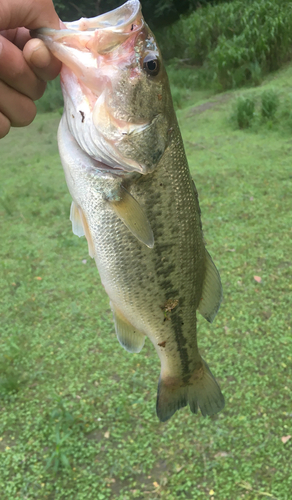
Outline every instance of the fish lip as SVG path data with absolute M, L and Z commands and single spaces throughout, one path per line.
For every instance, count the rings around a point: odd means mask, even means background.
M 141 3 L 137 0 L 127 0 L 129 1 L 115 9 L 101 15 L 90 18 L 81 18 L 78 20 L 71 22 L 62 22 L 65 29 L 56 30 L 51 28 L 42 28 L 35 30 L 31 30 L 31 37 L 50 36 L 54 35 L 55 42 L 65 36 L 72 35 L 76 35 L 80 33 L 89 37 L 91 37 L 94 31 L 98 30 L 109 31 L 122 34 L 127 26 L 135 21 L 140 13 L 139 25 L 134 25 L 130 32 L 124 34 L 127 35 L 132 34 L 141 29 L 144 24 L 141 12 Z
M 61 29 L 58 30 L 50 28 L 40 28 L 36 30 L 31 30 L 30 34 L 32 38 L 39 38 L 45 42 L 49 49 L 53 49 L 56 44 L 60 43 L 66 45 L 66 39 L 76 40 L 80 39 L 83 49 L 99 53 L 100 55 L 108 52 L 128 39 L 135 39 L 141 31 L 145 25 L 141 10 L 141 3 L 137 0 L 130 0 L 121 6 L 107 13 L 91 18 L 81 18 L 76 21 L 65 23 L 61 21 L 60 24 Z M 96 39 L 99 39 L 98 45 L 99 49 L 95 48 Z M 102 41 L 100 46 L 100 39 Z
M 109 29 L 112 31 L 122 31 L 124 27 L 134 21 L 137 17 L 141 9 L 141 5 L 139 0 L 129 0 L 119 7 L 103 14 L 90 18 L 81 18 L 76 21 L 65 23 L 66 28 L 74 30 L 85 31 L 91 32 L 97 29 Z

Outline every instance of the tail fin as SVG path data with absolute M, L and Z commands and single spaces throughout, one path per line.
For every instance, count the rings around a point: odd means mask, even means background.
M 165 380 L 160 376 L 158 387 L 156 411 L 158 418 L 163 422 L 168 420 L 177 410 L 189 404 L 190 408 L 193 413 L 197 413 L 199 407 L 204 417 L 214 415 L 224 408 L 224 397 L 218 384 L 212 374 L 206 362 L 202 358 L 202 364 L 191 376 L 186 386 L 182 380 L 177 378 L 169 380 Z

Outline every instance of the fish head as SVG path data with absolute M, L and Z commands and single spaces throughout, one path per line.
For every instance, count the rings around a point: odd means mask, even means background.
M 62 30 L 41 29 L 37 34 L 63 63 L 61 79 L 68 125 L 71 132 L 79 144 L 88 154 L 116 171 L 127 172 L 135 171 L 144 174 L 154 171 L 168 144 L 169 133 L 174 113 L 167 75 L 163 64 L 161 54 L 153 35 L 143 18 L 139 0 L 130 0 L 122 6 L 103 15 L 88 19 L 82 18 L 71 23 L 64 23 Z

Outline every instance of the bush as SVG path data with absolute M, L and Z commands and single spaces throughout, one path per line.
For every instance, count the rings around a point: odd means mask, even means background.
M 260 127 L 275 128 L 283 133 L 291 134 L 292 124 L 292 94 L 280 93 L 272 89 L 268 89 L 261 92 L 252 92 L 252 94 L 242 95 L 235 100 L 231 116 L 231 121 L 235 124 L 236 128 L 245 129 L 252 126 L 254 131 L 258 131 Z
M 226 89 L 239 86 L 246 83 L 258 84 L 263 73 L 275 70 L 292 56 L 292 3 L 287 0 L 248 0 L 244 2 L 239 0 L 228 3 L 223 3 L 218 5 L 202 7 L 188 17 L 184 17 L 172 26 L 164 29 L 157 33 L 157 38 L 163 54 L 166 59 L 175 57 L 183 60 L 195 66 L 204 66 L 212 76 L 213 81 L 222 89 Z
M 240 129 L 244 129 L 250 127 L 255 113 L 255 100 L 251 97 L 239 96 L 236 101 L 233 116 L 237 124 Z
M 48 82 L 46 90 L 43 96 L 38 100 L 36 104 L 38 112 L 44 113 L 58 110 L 62 110 L 63 104 L 63 98 L 59 78 L 55 79 L 55 80 Z
M 186 90 L 193 90 L 198 88 L 202 88 L 206 87 L 207 81 L 211 79 L 203 68 L 196 68 L 196 70 L 192 67 L 187 67 L 179 61 L 171 61 L 173 62 L 166 67 L 169 79 L 171 86 L 171 91 L 175 87 Z
M 284 98 L 281 100 L 279 108 L 279 121 L 282 127 L 287 128 L 291 134 L 292 126 L 292 95 L 291 93 L 289 94 L 285 94 Z
M 262 94 L 261 99 L 261 113 L 263 118 L 273 120 L 275 116 L 275 114 L 279 106 L 279 97 L 277 93 L 272 89 L 268 90 L 267 90 Z

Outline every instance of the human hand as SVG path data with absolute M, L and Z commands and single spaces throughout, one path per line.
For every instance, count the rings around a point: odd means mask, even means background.
M 54 79 L 58 74 L 61 68 L 61 63 L 51 54 L 42 41 L 30 37 L 29 30 L 44 27 L 59 29 L 59 19 L 54 9 L 52 0 L 0 0 L 0 138 L 4 137 L 9 131 L 11 126 L 25 126 L 32 122 L 36 114 L 36 107 L 33 101 L 39 99 L 45 91 L 46 81 Z

